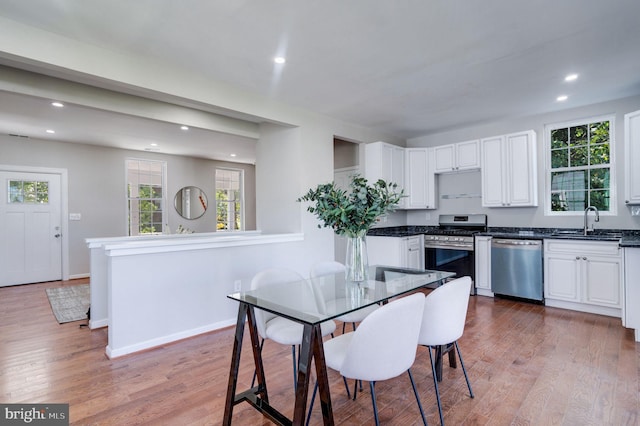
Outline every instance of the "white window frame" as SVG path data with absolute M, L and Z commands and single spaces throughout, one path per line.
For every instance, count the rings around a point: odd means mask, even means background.
M 243 169 L 228 167 L 216 167 L 214 174 L 214 188 L 215 210 L 215 222 L 216 232 L 223 232 L 244 231 L 246 226 L 245 221 L 245 186 L 244 184 L 245 174 Z M 217 192 L 217 170 L 223 170 L 237 172 L 240 174 L 240 219 L 240 229 L 222 230 L 217 230 L 217 211 L 218 207 Z
M 167 197 L 167 162 L 162 160 L 152 160 L 143 158 L 127 157 L 124 163 L 125 182 L 124 183 L 125 207 L 125 234 L 130 236 L 129 211 L 128 180 L 128 161 L 141 161 L 153 163 L 160 163 L 162 166 L 162 196 L 161 200 L 162 204 L 162 229 L 164 230 L 167 223 L 168 215 L 167 208 L 168 210 Z M 137 234 L 140 235 L 155 235 L 161 233 L 154 233 L 152 234 Z
M 617 216 L 617 195 L 616 178 L 617 170 L 615 158 L 616 147 L 615 114 L 608 114 L 599 116 L 583 118 L 574 120 L 549 124 L 545 125 L 544 141 L 545 175 L 545 195 L 544 199 L 545 211 L 545 216 L 583 216 L 585 211 L 564 211 L 560 212 L 551 210 L 551 139 L 550 135 L 552 131 L 559 128 L 583 125 L 605 121 L 609 121 L 609 149 L 610 161 L 609 165 L 610 171 L 610 211 L 601 211 L 599 215 L 610 216 Z

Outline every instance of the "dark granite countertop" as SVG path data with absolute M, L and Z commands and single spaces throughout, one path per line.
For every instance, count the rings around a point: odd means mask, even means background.
M 501 238 L 536 239 L 544 239 L 548 238 L 570 240 L 593 241 L 619 241 L 621 247 L 640 247 L 640 230 L 616 229 L 597 229 L 588 235 L 583 235 L 582 229 L 554 228 L 528 228 L 506 227 L 489 227 L 486 232 L 479 233 L 480 236 L 489 236 Z M 437 226 L 399 226 L 374 228 L 370 229 L 367 235 L 373 236 L 402 237 L 428 233 L 432 229 L 437 229 Z

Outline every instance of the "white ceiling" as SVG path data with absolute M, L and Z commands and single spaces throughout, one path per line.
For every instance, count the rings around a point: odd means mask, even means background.
M 166 0 L 56 0 L 0 0 L 0 16 L 31 26 L 111 49 L 151 56 L 156 60 L 180 64 L 216 80 L 224 81 L 274 99 L 407 139 L 457 128 L 586 105 L 640 94 L 640 0 L 542 0 L 512 1 L 325 0 L 321 1 L 269 0 L 184 1 Z M 92 130 L 96 111 L 86 112 L 83 139 L 99 132 L 95 143 L 107 143 L 121 135 Z M 22 123 L 10 106 L 0 106 L 0 122 L 8 115 L 14 123 Z M 277 55 L 287 56 L 287 63 L 280 68 L 271 61 Z M 568 73 L 579 73 L 578 80 L 570 84 L 563 80 Z M 7 133 L 28 132 L 29 122 L 24 123 L 25 128 L 7 132 L 4 124 L 0 128 Z M 145 138 L 144 123 L 134 138 Z M 557 95 L 569 95 L 566 102 L 556 102 Z

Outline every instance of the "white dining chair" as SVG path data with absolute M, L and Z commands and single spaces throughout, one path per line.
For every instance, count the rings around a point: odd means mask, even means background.
M 418 339 L 424 307 L 424 294 L 416 293 L 409 296 L 399 298 L 381 307 L 366 317 L 355 331 L 340 335 L 324 343 L 325 360 L 327 367 L 337 371 L 343 376 L 351 379 L 369 381 L 375 424 L 379 425 L 375 391 L 375 382 L 392 379 L 407 371 L 423 422 L 427 424 L 415 383 L 410 369 L 415 360 L 418 344 Z M 316 381 L 307 419 L 308 424 L 318 386 Z
M 345 272 L 345 265 L 336 261 L 324 261 L 314 264 L 310 271 L 310 277 L 313 278 Z M 378 305 L 371 305 L 353 312 L 342 315 L 336 318 L 338 320 L 343 322 L 342 333 L 345 334 L 345 326 L 347 323 L 351 323 L 354 331 L 356 327 L 356 323 L 362 322 L 362 320 L 367 316 L 378 308 Z M 324 301 L 327 310 L 331 310 L 346 299 L 346 295 L 326 295 L 325 293 Z
M 265 340 L 269 339 L 277 343 L 291 346 L 293 363 L 294 390 L 297 386 L 297 365 L 296 346 L 301 346 L 304 328 L 302 324 L 276 315 L 260 309 L 255 309 L 255 315 L 257 331 L 261 338 L 260 351 L 262 350 Z M 297 310 L 308 312 L 319 312 L 313 291 L 309 283 L 300 275 L 296 272 L 285 268 L 272 268 L 260 272 L 254 276 L 251 282 L 251 290 L 262 288 L 278 284 L 284 284 L 298 282 L 303 282 L 307 285 L 297 287 L 290 293 L 284 293 L 279 297 L 292 297 Z M 326 321 L 321 324 L 322 336 L 332 335 L 336 328 L 335 321 Z M 252 387 L 255 380 L 255 373 L 252 383 Z
M 444 422 L 433 353 L 439 346 L 454 345 L 465 377 L 471 398 L 474 396 L 457 341 L 463 335 L 466 318 L 471 285 L 471 277 L 466 276 L 448 282 L 437 288 L 427 295 L 418 343 L 428 348 L 437 400 L 441 425 L 445 426 Z

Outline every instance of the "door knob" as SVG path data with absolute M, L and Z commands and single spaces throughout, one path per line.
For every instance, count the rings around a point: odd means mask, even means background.
M 58 238 L 62 235 L 60 234 L 55 234 L 54 237 L 56 238 Z

